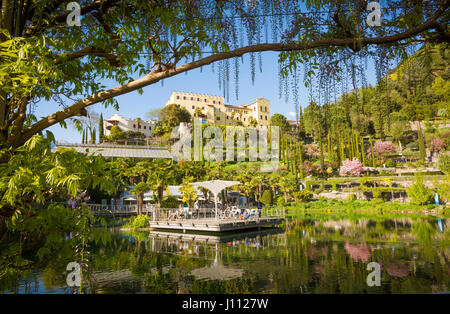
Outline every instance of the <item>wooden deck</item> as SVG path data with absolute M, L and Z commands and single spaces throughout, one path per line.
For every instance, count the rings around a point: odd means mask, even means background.
M 222 233 L 218 235 L 206 234 L 186 233 L 172 232 L 156 230 L 152 230 L 149 235 L 151 238 L 164 239 L 176 239 L 184 241 L 194 241 L 207 244 L 211 244 L 222 243 L 237 240 L 259 236 L 278 234 L 284 233 L 284 230 L 280 228 L 266 228 L 262 230 L 257 230 L 245 231 L 237 233 Z
M 271 226 L 276 226 L 282 223 L 285 219 L 278 217 L 260 217 L 262 218 L 238 219 L 217 219 L 213 218 L 203 219 L 187 219 L 150 221 L 150 228 L 155 229 L 177 230 L 190 231 L 224 232 L 229 231 L 233 231 Z

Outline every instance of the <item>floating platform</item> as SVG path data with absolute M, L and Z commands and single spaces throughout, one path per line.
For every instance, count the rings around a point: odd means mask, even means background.
M 217 219 L 213 218 L 205 219 L 188 219 L 184 220 L 180 219 L 176 220 L 168 220 L 150 221 L 150 228 L 155 229 L 177 230 L 190 231 L 222 232 L 243 230 L 246 229 L 252 229 L 270 226 L 271 227 L 280 225 L 284 220 L 284 218 L 278 217 L 260 217 L 262 218 L 242 219 Z
M 176 239 L 184 241 L 195 241 L 197 242 L 214 244 L 227 242 L 260 236 L 279 234 L 284 233 L 284 230 L 280 228 L 266 228 L 261 230 L 245 231 L 237 233 L 222 233 L 218 235 L 207 234 L 185 233 L 180 233 L 170 232 L 164 231 L 154 230 L 148 235 L 152 238 L 167 239 Z

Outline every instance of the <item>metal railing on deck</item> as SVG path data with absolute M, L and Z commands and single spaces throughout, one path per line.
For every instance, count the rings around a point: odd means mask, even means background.
M 278 206 L 270 207 L 263 207 L 261 210 L 261 215 L 258 215 L 258 209 L 255 207 L 240 207 L 233 210 L 225 210 L 219 208 L 217 214 L 216 213 L 215 208 L 200 208 L 197 210 L 193 208 L 159 208 L 152 204 L 143 206 L 142 212 L 154 221 L 167 220 L 190 219 L 217 219 L 221 220 L 234 219 L 254 219 L 262 217 L 285 217 L 286 209 L 283 207 Z M 138 210 L 137 205 L 114 205 L 92 204 L 86 204 L 94 214 L 103 215 L 137 214 Z M 65 203 L 61 203 L 69 208 L 72 205 Z
M 247 220 L 256 219 L 264 217 L 285 217 L 285 208 L 281 207 L 263 207 L 261 211 L 261 215 L 258 214 L 258 209 L 254 206 L 249 208 L 238 208 L 234 210 L 226 210 L 218 209 L 217 215 L 214 208 L 199 208 L 198 210 L 191 208 L 173 209 L 175 208 L 155 208 L 152 212 L 152 221 L 173 220 L 173 221 L 180 220 L 202 220 L 207 219 L 228 220 L 232 219 Z

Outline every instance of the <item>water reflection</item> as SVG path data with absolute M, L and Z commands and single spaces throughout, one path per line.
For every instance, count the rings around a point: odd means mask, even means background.
M 450 281 L 450 220 L 419 217 L 401 217 L 371 216 L 325 215 L 302 215 L 289 218 L 282 228 L 256 231 L 238 234 L 214 235 L 175 234 L 166 232 L 134 233 L 112 232 L 109 244 L 94 246 L 90 265 L 92 271 L 90 292 L 95 293 L 428 293 L 449 291 Z M 64 266 L 56 263 L 28 275 L 2 291 L 31 292 L 63 292 L 65 278 L 61 276 Z M 367 287 L 367 262 L 379 262 L 382 271 L 380 287 Z M 32 291 L 33 285 L 40 288 Z

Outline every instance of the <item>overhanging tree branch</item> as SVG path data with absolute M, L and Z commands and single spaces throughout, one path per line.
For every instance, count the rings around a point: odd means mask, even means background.
M 15 146 L 20 146 L 33 135 L 47 128 L 68 118 L 79 114 L 84 108 L 117 96 L 122 95 L 153 84 L 170 77 L 222 60 L 238 57 L 248 53 L 270 51 L 301 51 L 326 47 L 348 47 L 354 50 L 359 50 L 366 46 L 372 45 L 389 44 L 395 43 L 418 35 L 426 31 L 434 29 L 442 32 L 442 25 L 437 22 L 437 19 L 444 13 L 448 6 L 448 1 L 445 2 L 427 22 L 401 33 L 389 36 L 370 38 L 346 38 L 336 39 L 332 38 L 322 39 L 310 42 L 294 43 L 270 43 L 253 45 L 240 48 L 227 52 L 219 53 L 191 62 L 175 68 L 167 69 L 164 71 L 153 71 L 142 77 L 129 83 L 104 91 L 99 92 L 47 117 L 42 119 L 24 131 L 21 141 L 16 143 L 10 143 Z

